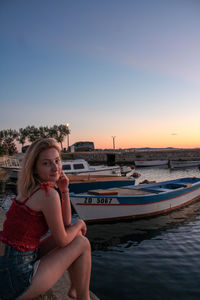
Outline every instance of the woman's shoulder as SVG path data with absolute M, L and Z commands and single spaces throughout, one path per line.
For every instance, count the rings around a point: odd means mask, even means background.
M 41 183 L 38 190 L 38 196 L 42 196 L 44 198 L 51 198 L 58 197 L 58 193 L 55 189 L 54 187 L 49 184 L 47 184 Z
M 46 204 L 50 205 L 52 202 L 52 205 L 55 205 L 56 202 L 59 202 L 59 195 L 57 191 L 52 187 L 47 190 L 40 188 L 38 189 L 36 193 L 29 198 L 26 205 L 33 209 L 38 210 L 36 211 L 41 211 L 48 205 Z
M 58 197 L 58 193 L 54 188 L 54 187 L 49 184 L 48 184 L 43 183 L 39 184 L 27 198 L 27 200 L 36 200 L 36 199 L 40 201 L 43 199 L 48 199 L 48 200 L 52 198 Z

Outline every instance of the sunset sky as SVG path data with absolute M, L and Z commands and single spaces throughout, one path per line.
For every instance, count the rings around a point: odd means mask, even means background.
M 94 141 L 96 148 L 112 148 L 112 136 L 116 136 L 115 140 L 116 148 L 145 147 L 200 147 L 200 0 L 66 0 L 0 0 L 0 130 L 9 128 L 16 129 L 30 125 L 38 126 L 49 126 L 70 123 L 70 144 L 83 140 Z

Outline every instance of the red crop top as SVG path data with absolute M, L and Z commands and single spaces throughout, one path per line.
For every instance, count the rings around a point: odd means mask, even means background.
M 41 237 L 48 232 L 48 226 L 46 222 L 45 218 L 42 212 L 38 212 L 31 209 L 27 206 L 25 204 L 30 197 L 41 188 L 45 190 L 48 196 L 48 189 L 52 186 L 42 183 L 39 188 L 34 191 L 31 195 L 22 202 L 17 201 L 16 198 L 12 198 L 13 202 L 10 208 L 6 214 L 6 219 L 3 226 L 3 231 L 0 231 L 0 241 L 5 243 L 20 251 L 26 252 L 27 251 L 33 250 L 38 248 Z

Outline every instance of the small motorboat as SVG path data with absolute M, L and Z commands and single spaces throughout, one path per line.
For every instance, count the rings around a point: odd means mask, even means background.
M 169 164 L 171 169 L 174 170 L 172 169 L 183 168 L 198 167 L 200 166 L 200 160 L 170 160 Z
M 135 160 L 134 162 L 136 167 L 147 167 L 162 166 L 166 165 L 167 167 L 168 161 L 169 160 Z
M 193 177 L 184 178 L 166 181 L 162 182 L 132 185 L 107 189 L 91 190 L 86 193 L 82 193 L 78 194 L 70 193 L 71 202 L 75 210 L 81 218 L 87 222 L 100 222 L 141 218 L 161 214 L 175 210 L 196 200 L 200 199 L 200 178 Z
M 103 165 L 93 166 L 89 165 L 87 161 L 83 159 L 77 159 L 73 160 L 70 160 L 62 161 L 62 168 L 65 174 L 68 175 L 68 174 L 75 175 L 104 175 L 121 176 L 121 170 L 120 166 L 109 166 Z

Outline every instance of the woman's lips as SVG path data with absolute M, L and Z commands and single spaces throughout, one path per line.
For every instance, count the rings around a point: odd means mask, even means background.
M 59 175 L 59 173 L 57 172 L 53 174 L 50 174 L 50 177 L 55 177 Z

